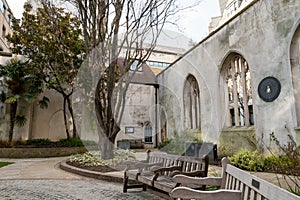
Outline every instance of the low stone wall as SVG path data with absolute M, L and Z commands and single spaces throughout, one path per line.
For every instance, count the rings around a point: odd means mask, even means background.
M 256 150 L 255 130 L 251 127 L 247 129 L 231 129 L 223 130 L 219 138 L 218 145 L 218 154 L 221 156 L 226 155 L 232 155 L 236 153 L 241 149 L 249 149 L 247 150 L 252 151 Z
M 55 147 L 49 148 L 31 148 L 24 147 L 20 148 L 0 148 L 0 158 L 34 158 L 51 157 L 68 156 L 73 154 L 82 153 L 86 152 L 88 150 L 84 147 L 59 147 L 53 148 Z
M 122 183 L 123 181 L 124 176 L 123 171 L 108 172 L 104 173 L 100 172 L 92 171 L 84 169 L 83 169 L 69 165 L 64 161 L 60 163 L 59 167 L 64 170 L 68 172 L 69 172 L 83 176 L 106 181 Z

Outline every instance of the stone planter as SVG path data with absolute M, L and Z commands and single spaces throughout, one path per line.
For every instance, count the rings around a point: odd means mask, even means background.
M 121 141 L 117 141 L 117 147 L 121 149 L 130 149 L 130 141 L 126 140 L 123 141 L 122 139 Z

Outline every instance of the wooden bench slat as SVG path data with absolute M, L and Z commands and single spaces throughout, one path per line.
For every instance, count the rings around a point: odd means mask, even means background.
M 138 170 L 125 171 L 124 174 L 123 191 L 127 193 L 128 185 L 128 180 L 131 179 L 136 180 L 141 183 L 143 183 L 138 185 L 140 186 L 148 185 L 164 191 L 170 192 L 174 187 L 178 185 L 177 183 L 172 181 L 171 177 L 176 174 L 182 174 L 201 177 L 207 176 L 208 166 L 208 156 L 201 158 L 183 156 L 177 155 L 173 155 L 165 153 L 157 152 L 150 153 L 148 153 L 147 158 L 148 163 L 144 163 L 140 165 Z M 203 187 L 203 185 L 200 186 Z
M 264 180 L 254 176 L 249 173 L 244 171 L 229 164 L 227 167 L 227 172 L 235 177 L 238 177 L 239 180 L 245 184 L 254 191 L 269 199 L 280 199 L 287 200 L 287 199 L 291 200 L 295 199 L 299 200 L 300 198 L 293 194 L 279 187 Z M 253 185 L 254 183 L 258 183 L 259 184 L 259 188 L 254 187 Z
M 248 200 L 249 192 L 249 187 L 245 185 L 245 190 L 243 194 L 242 193 L 242 197 L 245 197 L 242 199 L 247 200 Z
M 182 183 L 180 184 L 187 186 L 185 185 L 191 184 L 208 185 L 217 186 L 221 186 L 222 177 L 206 177 L 202 178 L 196 177 L 188 177 L 184 175 L 177 175 L 173 177 L 172 180 L 177 183 Z
M 228 199 L 234 199 L 234 198 L 246 200 L 262 200 L 266 199 L 271 200 L 300 200 L 300 197 L 295 195 L 290 192 L 279 187 L 255 176 L 250 174 L 250 173 L 237 168 L 229 164 L 229 160 L 226 158 L 222 160 L 222 166 L 223 168 L 222 175 L 219 179 L 203 178 L 196 178 L 186 177 L 182 175 L 177 175 L 172 179 L 176 182 L 180 183 L 185 186 L 187 186 L 190 184 L 199 184 L 208 185 L 212 183 L 216 183 L 216 185 L 221 185 L 221 189 L 214 191 L 195 191 L 190 188 L 186 187 L 175 188 L 171 191 L 170 196 L 174 198 L 192 199 L 226 199 L 226 190 L 228 193 Z M 232 191 L 238 192 L 240 194 L 239 197 L 235 196 L 231 196 Z
M 195 190 L 190 188 L 182 187 L 178 187 L 174 189 L 173 189 L 170 195 L 173 198 L 192 199 L 211 200 L 219 200 L 217 199 L 226 200 L 240 200 L 241 198 L 241 193 L 240 191 L 232 190 L 228 190 L 208 191 L 203 191 Z

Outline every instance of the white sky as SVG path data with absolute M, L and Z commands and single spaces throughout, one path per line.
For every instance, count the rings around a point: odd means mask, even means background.
M 196 42 L 198 42 L 206 36 L 208 32 L 208 27 L 211 17 L 220 16 L 219 5 L 218 0 L 202 0 L 202 2 L 197 6 L 191 9 L 187 10 L 180 14 L 181 17 L 177 23 L 180 30 L 174 27 L 168 27 L 168 29 L 172 29 L 174 31 L 181 32 L 188 37 L 193 39 Z M 8 4 L 16 18 L 21 18 L 23 10 L 23 6 L 26 0 L 7 0 Z M 183 3 L 187 2 L 187 0 L 179 0 Z

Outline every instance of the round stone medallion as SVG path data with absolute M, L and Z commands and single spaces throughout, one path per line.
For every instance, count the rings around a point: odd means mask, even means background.
M 267 102 L 271 102 L 275 100 L 279 95 L 281 90 L 281 85 L 279 81 L 279 80 L 274 77 L 273 77 L 270 76 L 265 78 L 259 83 L 258 90 L 259 97 L 263 100 Z

